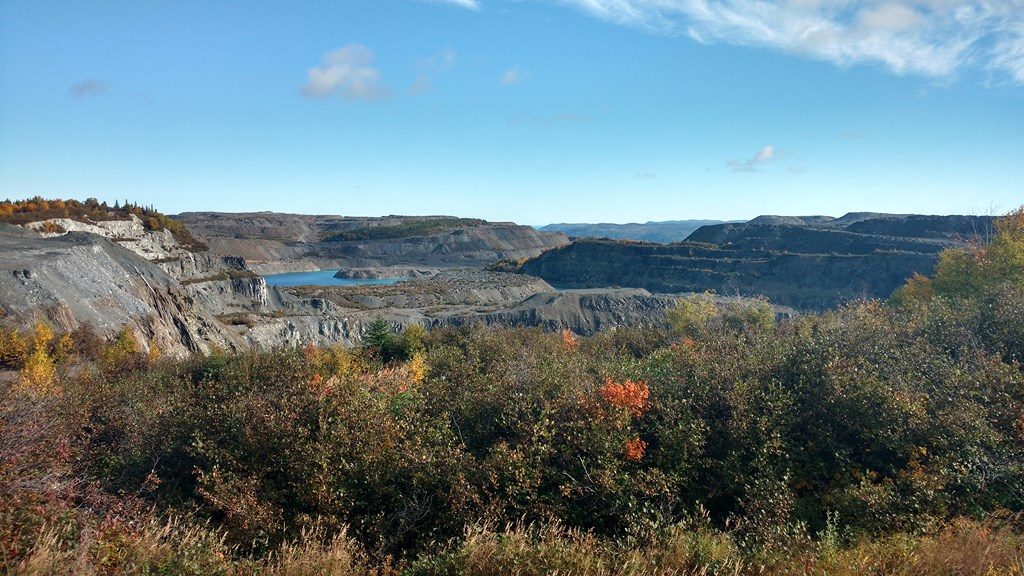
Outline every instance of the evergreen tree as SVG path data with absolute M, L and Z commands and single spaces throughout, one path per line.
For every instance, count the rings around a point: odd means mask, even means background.
M 392 358 L 394 346 L 394 338 L 392 334 L 391 328 L 387 321 L 378 315 L 371 323 L 367 325 L 363 339 L 363 347 L 377 351 L 380 355 L 381 359 L 386 362 Z

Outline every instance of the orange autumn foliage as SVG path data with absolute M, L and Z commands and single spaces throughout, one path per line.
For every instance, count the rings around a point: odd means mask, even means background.
M 627 459 L 636 462 L 640 462 L 644 457 L 647 445 L 645 441 L 635 438 L 636 439 L 626 441 L 624 445 L 625 457 Z
M 579 347 L 579 342 L 574 333 L 567 329 L 563 330 L 561 334 L 563 345 L 566 349 L 575 350 Z
M 611 378 L 607 378 L 605 383 L 600 390 L 600 395 L 603 401 L 612 406 L 628 409 L 636 417 L 641 416 L 649 407 L 648 399 L 649 395 L 649 389 L 647 383 L 643 381 L 637 382 L 626 380 L 621 383 L 614 382 Z

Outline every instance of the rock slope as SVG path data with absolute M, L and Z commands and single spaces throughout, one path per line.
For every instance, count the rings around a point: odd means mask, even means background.
M 189 212 L 175 217 L 190 228 L 194 234 L 208 243 L 215 254 L 241 256 L 259 273 L 310 271 L 321 269 L 368 269 L 396 267 L 444 268 L 488 265 L 504 258 L 519 259 L 536 256 L 545 250 L 568 244 L 567 236 L 556 232 L 540 232 L 529 227 L 508 223 L 485 223 L 423 235 L 367 240 L 322 241 L 332 234 L 372 228 L 400 227 L 449 217 L 409 217 L 393 216 L 374 218 L 299 215 L 272 213 L 237 213 Z
M 842 218 L 816 217 L 760 217 L 746 224 L 724 224 L 702 227 L 684 242 L 670 245 L 600 240 L 580 240 L 520 264 L 501 267 L 540 277 L 557 286 L 577 288 L 615 286 L 644 288 L 656 292 L 698 292 L 712 289 L 721 294 L 745 296 L 766 295 L 772 302 L 806 311 L 818 311 L 855 298 L 885 298 L 915 272 L 930 273 L 941 249 L 960 244 L 991 227 L 991 218 L 959 216 L 911 216 L 868 214 L 850 214 Z
M 0 233 L 0 301 L 7 321 L 27 327 L 42 319 L 62 331 L 72 330 L 84 324 L 90 324 L 101 333 L 111 334 L 128 325 L 144 348 L 152 341 L 162 350 L 173 355 L 208 352 L 212 346 L 231 349 L 244 345 L 237 335 L 223 326 L 184 289 L 178 281 L 149 260 L 105 237 L 85 232 L 72 232 L 61 236 L 46 238 L 2 224 Z
M 470 324 L 493 326 L 538 327 L 549 331 L 568 330 L 584 335 L 621 326 L 656 325 L 665 323 L 668 310 L 675 305 L 680 295 L 652 294 L 644 289 L 600 289 L 557 291 L 541 279 L 525 275 L 465 269 L 443 272 L 435 276 L 385 285 L 284 288 L 281 313 L 273 316 L 241 315 L 236 318 L 250 344 L 260 346 L 307 343 L 357 345 L 360 341 L 363 328 L 379 316 L 387 320 L 396 331 L 412 323 L 430 327 L 459 326 Z M 778 308 L 777 313 L 791 315 L 792 310 Z

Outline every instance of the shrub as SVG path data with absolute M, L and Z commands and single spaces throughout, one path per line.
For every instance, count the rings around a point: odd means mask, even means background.
M 714 304 L 713 296 L 709 293 L 695 294 L 679 299 L 674 307 L 668 311 L 668 319 L 670 327 L 679 337 L 696 337 L 704 333 L 709 323 L 718 313 L 718 307 Z
M 15 328 L 0 329 L 0 366 L 12 369 L 21 369 L 27 360 L 31 350 L 31 344 L 29 340 Z
M 88 359 L 82 340 L 20 335 L 29 355 L 45 350 L 56 367 L 63 394 L 38 395 L 4 381 L 0 404 L 0 550 L 19 571 L 80 561 L 94 570 L 268 573 L 310 569 L 423 573 L 639 573 L 840 574 L 911 571 L 941 574 L 946 549 L 961 550 L 964 561 L 945 573 L 1005 573 L 1023 557 L 1018 517 L 1024 507 L 1024 376 L 1019 366 L 1020 293 L 1006 283 L 987 291 L 990 307 L 938 298 L 906 308 L 865 301 L 764 329 L 757 318 L 689 324 L 696 338 L 655 328 L 623 329 L 591 337 L 476 326 L 392 334 L 385 321 L 378 332 L 392 342 L 391 357 L 337 347 L 269 350 L 150 362 L 127 330 Z M 182 524 L 160 537 L 169 517 Z M 1001 526 L 964 519 L 1003 518 Z

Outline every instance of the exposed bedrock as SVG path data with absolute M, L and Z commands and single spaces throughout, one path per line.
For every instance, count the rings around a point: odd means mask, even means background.
M 83 324 L 90 324 L 100 333 L 111 334 L 128 325 L 144 347 L 153 340 L 165 353 L 177 355 L 209 351 L 212 345 L 231 350 L 245 344 L 233 331 L 227 329 L 195 300 L 178 282 L 153 263 L 110 240 L 90 233 L 74 232 L 59 237 L 47 238 L 11 234 L 5 226 L 0 232 L 0 251 L 5 255 L 0 261 L 0 300 L 9 322 L 29 326 L 40 320 L 48 322 L 60 331 L 72 330 Z

